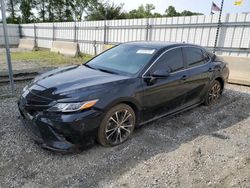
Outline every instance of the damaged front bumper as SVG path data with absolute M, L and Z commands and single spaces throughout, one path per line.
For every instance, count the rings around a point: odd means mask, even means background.
M 60 152 L 74 152 L 81 151 L 90 147 L 94 144 L 98 129 L 102 119 L 102 112 L 92 109 L 85 111 L 74 113 L 58 113 L 38 112 L 34 114 L 30 114 L 23 108 L 19 106 L 19 110 L 21 114 L 23 123 L 33 139 L 40 145 L 44 148 L 47 149 Z

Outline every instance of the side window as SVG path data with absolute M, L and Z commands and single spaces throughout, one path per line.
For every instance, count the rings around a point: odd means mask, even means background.
M 188 67 L 191 67 L 204 64 L 209 61 L 210 58 L 209 58 L 208 54 L 201 49 L 200 48 L 190 47 L 186 47 L 182 49 L 184 50 L 183 51 L 185 55 L 186 60 Z
M 155 63 L 153 67 L 151 68 L 150 73 L 152 73 L 156 70 L 161 69 L 166 69 L 168 68 L 173 72 L 183 69 L 184 67 L 182 52 L 181 48 L 177 48 L 169 51 L 162 55 L 159 60 Z

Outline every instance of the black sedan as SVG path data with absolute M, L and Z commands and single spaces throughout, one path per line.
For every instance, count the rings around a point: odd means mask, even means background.
M 220 97 L 228 78 L 229 71 L 226 63 L 200 46 L 182 43 L 138 42 L 131 42 L 118 45 L 95 57 L 84 65 L 61 68 L 48 72 L 37 77 L 28 85 L 24 88 L 18 103 L 19 108 L 24 123 L 36 142 L 48 149 L 68 152 L 87 148 L 97 141 L 104 146 L 114 146 L 122 143 L 130 137 L 135 127 L 168 115 L 172 115 L 202 104 L 210 105 Z

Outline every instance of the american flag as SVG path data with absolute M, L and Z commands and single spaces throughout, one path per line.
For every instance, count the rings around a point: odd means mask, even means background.
M 220 11 L 221 10 L 213 1 L 212 4 L 211 11 Z

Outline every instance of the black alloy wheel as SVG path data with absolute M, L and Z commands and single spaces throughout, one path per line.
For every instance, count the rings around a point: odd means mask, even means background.
M 207 97 L 206 95 L 205 105 L 209 105 L 213 103 L 219 99 L 222 93 L 222 88 L 220 82 L 218 80 L 214 80 L 216 81 L 213 81 L 208 92 Z
M 98 140 L 101 145 L 108 146 L 113 146 L 118 145 L 124 142 L 129 138 L 133 131 L 135 127 L 136 117 L 133 109 L 129 106 L 125 104 L 119 104 L 108 111 L 101 124 L 98 131 Z

